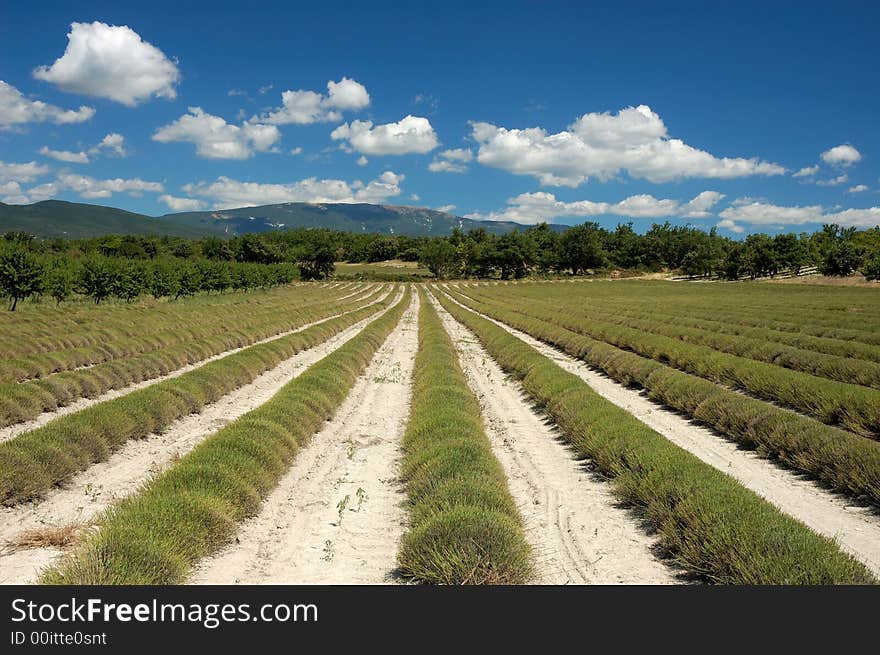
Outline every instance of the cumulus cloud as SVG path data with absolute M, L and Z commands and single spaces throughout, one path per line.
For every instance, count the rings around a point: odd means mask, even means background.
M 229 124 L 221 117 L 206 113 L 199 107 L 189 107 L 189 113 L 182 116 L 172 123 L 159 128 L 152 136 L 153 140 L 164 143 L 173 142 L 187 142 L 195 144 L 199 156 L 212 159 L 248 159 L 255 151 L 262 152 L 270 151 L 281 136 L 280 131 L 273 125 L 246 122 L 239 126 Z
M 360 181 L 348 182 L 336 179 L 318 179 L 313 177 L 287 184 L 271 184 L 239 181 L 223 176 L 211 183 L 201 182 L 184 186 L 183 190 L 190 196 L 197 196 L 211 200 L 215 209 L 231 208 L 291 202 L 330 203 L 380 203 L 401 193 L 400 185 L 405 176 L 387 170 L 382 175 L 366 184 Z
M 880 207 L 875 207 L 860 209 L 828 210 L 820 205 L 804 206 L 778 206 L 761 200 L 742 198 L 737 200 L 729 207 L 720 212 L 719 216 L 723 219 L 754 225 L 801 225 L 811 223 L 835 223 L 842 226 L 868 228 L 880 225 Z
M 60 161 L 68 163 L 77 163 L 84 164 L 89 163 L 88 153 L 82 151 L 76 152 L 60 150 L 55 150 L 51 149 L 44 145 L 39 151 L 41 155 Z
M 168 194 L 164 194 L 158 197 L 159 201 L 167 205 L 171 210 L 176 212 L 197 211 L 205 208 L 205 203 L 199 199 L 176 197 Z
M 716 222 L 716 227 L 729 230 L 735 233 L 740 233 L 744 232 L 745 228 L 739 225 L 732 220 L 728 219 L 723 219 L 717 223 Z
M 0 200 L 7 204 L 28 204 L 49 199 L 56 196 L 60 189 L 58 184 L 53 182 L 45 183 L 29 189 L 23 190 L 17 181 L 9 183 L 1 184 L 2 189 L 2 193 L 6 194 Z
M 68 124 L 86 122 L 95 115 L 95 108 L 83 106 L 76 110 L 66 110 L 50 104 L 26 98 L 19 90 L 0 79 L 0 130 L 7 130 L 29 123 L 50 122 L 56 124 Z
M 397 122 L 374 126 L 371 121 L 355 121 L 338 126 L 331 134 L 332 139 L 346 141 L 348 146 L 355 151 L 367 155 L 386 155 L 425 154 L 440 145 L 437 135 L 427 118 L 408 115 Z
M 369 162 L 369 160 L 363 155 L 362 155 L 358 158 L 356 163 L 360 166 L 366 166 Z
M 326 95 L 307 90 L 287 90 L 282 93 L 282 107 L 251 120 L 254 122 L 261 122 L 274 125 L 297 124 L 309 124 L 321 122 L 332 122 L 342 120 L 342 112 L 360 110 L 370 105 L 370 97 L 365 87 L 353 79 L 344 77 L 338 82 L 328 81 L 327 85 L 328 91 Z
M 51 65 L 38 67 L 33 73 L 36 78 L 56 85 L 64 91 L 109 99 L 131 107 L 154 97 L 176 98 L 175 87 L 181 77 L 178 68 L 160 49 L 145 41 L 133 30 L 126 26 L 113 26 L 96 21 L 92 23 L 72 23 L 68 38 L 68 44 L 64 54 Z
M 813 165 L 815 166 L 803 167 L 793 174 L 793 177 L 808 177 L 813 176 L 818 173 L 819 169 L 819 165 Z
M 466 217 L 478 220 L 507 221 L 529 224 L 548 222 L 561 217 L 576 217 L 580 218 L 613 215 L 637 218 L 686 217 L 696 217 L 701 218 L 709 216 L 709 210 L 725 196 L 713 191 L 705 191 L 685 204 L 673 199 L 658 199 L 648 194 L 633 195 L 616 203 L 586 200 L 567 202 L 557 200 L 554 194 L 543 192 L 524 193 L 509 199 L 505 208 L 497 212 L 465 214 Z
M 96 198 L 109 198 L 115 193 L 126 192 L 136 197 L 143 192 L 153 192 L 162 193 L 164 189 L 162 183 L 146 181 L 139 178 L 125 179 L 121 178 L 107 179 L 96 179 L 89 176 L 65 173 L 58 175 L 56 182 L 59 186 L 59 190 L 66 189 L 72 190 L 82 197 L 91 199 Z
M 822 160 L 827 164 L 839 166 L 849 166 L 861 160 L 862 156 L 858 150 L 849 144 L 842 144 L 825 151 L 821 155 Z
M 592 177 L 605 181 L 625 171 L 629 176 L 659 183 L 685 178 L 733 178 L 752 175 L 778 175 L 786 172 L 782 166 L 752 158 L 720 158 L 670 137 L 661 118 L 646 105 L 622 109 L 617 114 L 603 113 L 584 114 L 565 130 L 552 135 L 542 128 L 510 129 L 483 122 L 472 122 L 472 137 L 479 145 L 477 161 L 484 165 L 502 169 L 514 174 L 534 176 L 544 185 L 577 187 Z
M 681 206 L 678 215 L 687 218 L 705 218 L 712 215 L 710 211 L 716 204 L 726 196 L 716 191 L 703 191 L 690 201 Z
M 36 202 L 58 196 L 62 191 L 73 191 L 83 198 L 88 199 L 110 198 L 115 193 L 125 192 L 133 196 L 139 196 L 144 192 L 162 193 L 164 189 L 162 183 L 146 181 L 139 178 L 126 179 L 122 178 L 104 179 L 98 179 L 88 176 L 69 173 L 62 173 L 57 176 L 55 180 L 27 189 L 18 188 L 17 194 L 3 198 L 2 202 L 17 204 L 24 204 Z
M 457 206 L 453 204 L 447 204 L 436 208 L 436 211 L 444 212 L 446 213 L 450 213 L 455 210 Z
M 125 149 L 123 135 L 116 133 L 108 133 L 98 144 L 89 150 L 89 154 L 97 154 L 101 152 L 109 151 L 120 157 L 125 157 L 127 153 Z
M 0 182 L 16 182 L 27 183 L 31 182 L 35 179 L 44 175 L 49 172 L 48 166 L 40 164 L 34 161 L 21 163 L 12 162 L 8 163 L 0 161 Z
M 469 149 L 460 148 L 441 151 L 429 165 L 428 169 L 433 172 L 464 173 L 467 169 L 467 164 L 473 160 L 473 152 Z
M 88 152 L 82 151 L 77 152 L 62 150 L 53 150 L 44 145 L 38 152 L 44 156 L 67 163 L 74 163 L 85 164 L 90 163 L 90 159 L 89 155 L 95 156 L 108 151 L 118 156 L 125 156 L 126 152 L 124 146 L 124 137 L 117 133 L 109 133 L 98 144 L 88 150 Z
M 819 186 L 838 186 L 845 183 L 849 181 L 848 175 L 844 173 L 834 178 L 818 180 L 814 183 Z
M 294 147 L 296 148 L 292 148 L 289 152 L 290 155 L 295 156 L 299 155 L 303 153 L 303 148 L 301 147 Z
M 867 191 L 869 187 L 864 184 L 859 184 L 851 187 L 848 190 L 849 193 L 858 193 Z

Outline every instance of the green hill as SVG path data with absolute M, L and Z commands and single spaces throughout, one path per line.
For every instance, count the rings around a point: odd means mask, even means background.
M 465 231 L 481 227 L 492 233 L 501 234 L 526 226 L 511 222 L 477 221 L 434 210 L 416 207 L 366 204 L 338 204 L 288 203 L 224 210 L 176 213 L 158 217 L 152 217 L 110 207 L 53 200 L 27 205 L 7 205 L 0 202 L 0 232 L 24 231 L 43 237 L 85 238 L 111 234 L 156 234 L 190 237 L 221 235 L 233 236 L 246 233 L 303 228 L 324 228 L 359 233 L 373 233 L 415 236 L 448 236 L 457 227 Z
M 154 234 L 189 237 L 207 236 L 211 232 L 208 226 L 195 227 L 162 218 L 155 218 L 111 207 L 54 200 L 48 200 L 28 205 L 7 205 L 0 202 L 0 232 L 13 231 L 23 231 L 43 237 L 87 238 L 109 234 L 138 235 Z

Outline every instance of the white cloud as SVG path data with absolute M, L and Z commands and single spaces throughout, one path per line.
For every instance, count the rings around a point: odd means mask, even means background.
M 333 140 L 345 140 L 352 149 L 365 155 L 383 155 L 424 154 L 439 146 L 439 139 L 427 118 L 408 115 L 397 122 L 374 126 L 370 121 L 354 121 L 337 127 L 331 134 Z
M 206 204 L 202 201 L 197 199 L 176 197 L 168 194 L 164 194 L 158 197 L 158 200 L 164 203 L 172 210 L 176 212 L 194 211 L 203 210 Z
M 86 199 L 111 198 L 114 193 L 125 192 L 133 196 L 138 196 L 145 192 L 161 193 L 164 189 L 162 183 L 146 181 L 139 178 L 125 179 L 121 178 L 107 179 L 97 179 L 89 176 L 67 173 L 62 173 L 57 176 L 55 180 L 24 190 L 20 189 L 15 197 L 6 197 L 1 200 L 6 203 L 23 204 L 36 202 L 58 196 L 62 191 L 71 190 Z
M 811 223 L 834 223 L 844 226 L 862 227 L 869 228 L 880 224 L 880 206 L 862 209 L 850 209 L 830 211 L 819 205 L 805 206 L 777 206 L 764 201 L 747 198 L 738 199 L 719 214 L 722 218 L 755 225 L 801 225 Z
M 294 147 L 296 148 L 292 148 L 289 152 L 289 154 L 295 156 L 299 155 L 303 153 L 303 148 L 301 147 Z
M 369 162 L 369 160 L 363 155 L 362 155 L 358 158 L 356 163 L 360 166 L 366 166 Z
M 617 114 L 591 113 L 583 115 L 565 130 L 552 135 L 542 128 L 509 129 L 482 122 L 472 122 L 472 136 L 479 145 L 477 160 L 484 165 L 502 169 L 514 174 L 535 176 L 543 185 L 577 187 L 591 177 L 606 181 L 625 171 L 630 177 L 645 179 L 657 183 L 684 178 L 733 178 L 751 175 L 777 175 L 786 172 L 782 166 L 752 158 L 719 158 L 668 136 L 667 129 L 661 118 L 646 105 L 622 109 Z
M 457 208 L 457 206 L 453 204 L 448 204 L 436 208 L 436 211 L 445 212 L 445 213 L 449 213 L 453 211 Z
M 76 163 L 85 164 L 90 163 L 89 155 L 98 155 L 104 152 L 109 151 L 118 156 L 124 157 L 126 153 L 124 146 L 124 137 L 117 133 L 109 133 L 95 146 L 89 149 L 88 152 L 82 151 L 77 152 L 51 149 L 44 145 L 39 151 L 42 155 L 56 160 L 68 163 Z
M 7 163 L 0 160 L 0 182 L 16 182 L 27 183 L 31 182 L 38 177 L 45 175 L 49 170 L 48 166 L 40 164 L 34 161 L 23 163 Z
M 39 151 L 41 155 L 60 161 L 70 163 L 77 163 L 84 164 L 89 163 L 88 153 L 82 151 L 76 152 L 51 149 L 44 145 Z
M 732 220 L 728 219 L 724 219 L 716 223 L 716 227 L 729 230 L 735 233 L 741 233 L 745 231 L 745 228 L 739 225 Z
M 213 201 L 213 207 L 218 209 L 292 202 L 331 203 L 380 203 L 401 193 L 400 184 L 405 176 L 387 171 L 376 179 L 366 184 L 359 181 L 349 183 L 342 180 L 309 178 L 288 184 L 269 184 L 239 181 L 222 176 L 212 183 L 201 182 L 184 186 L 183 190 L 189 195 L 202 197 Z
M 275 125 L 296 124 L 310 124 L 320 122 L 332 122 L 342 120 L 342 112 L 362 109 L 370 105 L 370 97 L 365 87 L 354 80 L 344 77 L 338 82 L 328 81 L 327 85 L 328 91 L 326 95 L 306 90 L 287 90 L 282 93 L 282 107 L 259 117 L 252 118 L 252 123 L 257 121 Z
M 824 162 L 831 165 L 848 166 L 861 160 L 862 156 L 860 152 L 852 146 L 847 144 L 843 144 L 832 148 L 822 153 L 821 157 Z
M 859 184 L 853 186 L 849 188 L 848 193 L 859 193 L 867 191 L 869 187 L 864 184 Z
M 716 204 L 726 196 L 716 191 L 703 191 L 690 201 L 681 206 L 678 215 L 687 218 L 705 218 L 712 215 L 710 211 Z
M 67 110 L 39 101 L 31 100 L 25 97 L 19 90 L 0 79 L 0 129 L 5 130 L 28 123 L 51 122 L 55 124 L 68 124 L 86 122 L 95 115 L 95 109 L 87 106 L 82 106 L 77 110 Z
M 473 160 L 473 152 L 469 149 L 460 148 L 458 149 L 451 149 L 440 152 L 429 165 L 428 169 L 433 172 L 464 173 L 467 169 L 467 164 Z
M 260 86 L 258 90 L 259 95 L 264 95 L 275 87 L 274 86 L 273 84 L 267 84 L 269 85 Z
M 723 194 L 706 190 L 685 204 L 673 199 L 658 199 L 648 194 L 634 195 L 616 203 L 586 200 L 567 202 L 557 200 L 554 194 L 543 192 L 524 193 L 507 201 L 508 206 L 502 210 L 485 214 L 476 212 L 464 216 L 478 220 L 511 221 L 528 224 L 536 224 L 542 222 L 551 222 L 558 217 L 592 217 L 604 215 L 613 215 L 637 218 L 656 218 L 677 216 L 702 218 L 710 215 L 708 210 L 723 198 Z
M 821 180 L 817 180 L 815 183 L 819 186 L 838 186 L 847 182 L 849 179 L 847 174 L 842 174 L 834 178 Z
M 810 166 L 802 168 L 793 174 L 793 177 L 805 177 L 814 176 L 819 170 L 819 165 Z
M 56 180 L 60 190 L 69 189 L 75 192 L 84 198 L 110 198 L 113 193 L 126 192 L 137 197 L 144 191 L 161 193 L 164 189 L 162 183 L 146 181 L 139 178 L 127 179 L 120 178 L 108 179 L 96 179 L 88 176 L 73 174 L 59 174 Z
M 64 91 L 109 99 L 131 107 L 154 97 L 176 98 L 175 86 L 181 77 L 176 65 L 160 50 L 143 39 L 128 26 L 112 26 L 96 21 L 92 23 L 72 23 L 67 47 L 63 55 L 50 66 L 41 66 L 34 70 L 34 77 L 55 84 Z
M 153 140 L 164 143 L 173 142 L 187 142 L 196 144 L 198 156 L 213 159 L 247 159 L 255 152 L 268 152 L 281 137 L 280 131 L 273 125 L 246 122 L 239 126 L 227 123 L 223 118 L 206 113 L 199 107 L 189 107 L 189 113 L 182 116 L 172 123 L 159 128 L 153 135 Z
M 418 194 L 414 193 L 410 195 L 409 199 L 414 202 L 418 202 L 420 200 L 420 196 Z
M 59 187 L 56 183 L 52 182 L 39 185 L 23 191 L 17 182 L 12 182 L 2 185 L 3 193 L 10 194 L 0 198 L 0 201 L 9 204 L 28 204 L 49 199 L 57 195 Z
M 124 157 L 127 155 L 124 144 L 124 136 L 118 133 L 108 133 L 102 140 L 102 141 L 88 151 L 91 154 L 97 154 L 102 151 L 110 151 L 120 157 Z

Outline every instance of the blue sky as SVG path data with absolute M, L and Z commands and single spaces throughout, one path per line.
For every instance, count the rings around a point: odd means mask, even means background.
M 877 3 L 546 3 L 345 3 L 279 6 L 148 2 L 0 4 L 0 201 L 22 204 L 51 197 L 116 206 L 157 216 L 178 209 L 206 209 L 288 201 L 361 201 L 426 206 L 476 218 L 576 223 L 592 219 L 609 226 L 630 218 L 641 230 L 664 220 L 718 228 L 723 234 L 812 230 L 824 221 L 864 227 L 880 224 L 880 133 L 877 129 L 880 7 Z

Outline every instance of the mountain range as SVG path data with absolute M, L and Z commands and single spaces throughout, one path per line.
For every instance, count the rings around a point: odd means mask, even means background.
M 460 217 L 444 212 L 420 207 L 368 204 L 314 203 L 287 203 L 232 209 L 175 213 L 154 217 L 105 206 L 54 200 L 49 200 L 27 205 L 9 205 L 0 203 L 0 232 L 23 231 L 42 237 L 88 238 L 110 234 L 146 235 L 151 234 L 188 237 L 233 236 L 246 233 L 319 227 L 351 232 L 415 236 L 448 236 L 456 226 L 465 231 L 482 227 L 491 233 L 500 234 L 528 226 L 514 222 L 480 221 Z

